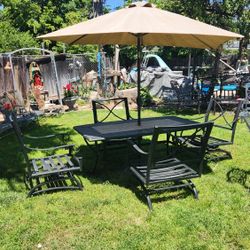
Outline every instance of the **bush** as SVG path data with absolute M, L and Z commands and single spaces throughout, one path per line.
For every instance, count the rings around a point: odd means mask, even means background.
M 134 83 L 125 83 L 121 84 L 119 87 L 118 85 L 118 90 L 123 90 L 133 88 L 137 87 L 136 86 L 136 84 Z
M 140 94 L 141 92 L 141 96 L 142 106 L 144 107 L 151 106 L 154 102 L 153 103 L 153 98 L 150 93 L 148 89 L 149 88 L 142 88 Z

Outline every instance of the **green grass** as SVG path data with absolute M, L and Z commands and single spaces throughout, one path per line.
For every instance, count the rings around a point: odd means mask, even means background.
M 95 175 L 88 174 L 94 159 L 85 159 L 85 166 L 81 178 L 85 187 L 84 191 L 76 191 L 60 192 L 26 199 L 27 191 L 22 181 L 25 165 L 14 135 L 8 135 L 0 140 L 0 249 L 58 249 L 219 249 L 250 249 L 250 215 L 249 176 L 245 186 L 237 182 L 227 182 L 227 175 L 230 170 L 237 168 L 248 171 L 250 170 L 249 156 L 250 150 L 250 134 L 244 124 L 239 123 L 236 132 L 235 144 L 225 148 L 231 151 L 233 159 L 216 162 L 208 162 L 203 177 L 194 180 L 199 192 L 199 201 L 195 200 L 191 194 L 182 190 L 164 193 L 159 200 L 153 202 L 154 211 L 150 213 L 144 200 L 138 196 L 137 188 L 138 184 L 125 166 L 120 154 L 111 159 L 112 163 L 108 164 L 103 168 L 99 168 Z M 68 113 L 56 118 L 49 118 L 40 120 L 40 127 L 35 126 L 26 128 L 25 133 L 38 135 L 54 132 L 70 132 L 72 140 L 82 152 L 86 152 L 83 139 L 72 128 L 76 125 L 92 123 L 92 111 L 81 111 Z M 172 112 L 143 110 L 142 117 L 167 115 Z M 190 114 L 178 114 L 187 118 L 195 117 Z M 92 157 L 91 153 L 86 153 L 85 158 Z M 49 145 L 48 141 L 39 143 Z M 218 135 L 222 134 L 218 131 L 214 131 Z

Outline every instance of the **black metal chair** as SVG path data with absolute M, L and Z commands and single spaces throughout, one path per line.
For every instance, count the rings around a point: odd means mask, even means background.
M 82 160 L 81 157 L 73 157 L 72 154 L 74 144 L 65 145 L 61 145 L 56 147 L 44 148 L 33 148 L 28 146 L 23 142 L 27 139 L 32 140 L 47 140 L 54 137 L 58 136 L 62 136 L 62 140 L 66 135 L 64 134 L 50 135 L 38 137 L 28 136 L 23 135 L 20 129 L 14 112 L 12 112 L 8 115 L 22 150 L 27 166 L 27 170 L 25 176 L 25 185 L 29 190 L 28 197 L 40 194 L 45 193 L 62 190 L 82 190 L 83 186 L 80 179 L 72 173 L 81 169 Z M 46 156 L 46 157 L 30 159 L 28 155 L 28 151 L 41 151 L 45 152 L 47 151 L 51 152 L 56 150 L 60 150 L 63 149 L 68 149 L 68 154 L 58 154 Z
M 250 116 L 246 116 L 245 115 L 244 120 L 248 128 L 248 129 L 250 133 Z
M 196 109 L 200 114 L 200 106 L 201 102 L 200 97 L 201 94 L 197 91 L 194 90 L 190 87 L 184 87 L 180 86 L 178 82 L 173 80 L 169 82 L 171 83 L 170 84 L 172 89 L 175 92 L 177 100 L 171 100 L 173 105 L 177 104 L 177 110 L 178 109 L 182 110 L 185 109 Z
M 232 121 L 229 121 L 226 115 L 226 110 L 224 110 L 220 101 L 212 97 L 211 96 L 206 112 L 205 117 L 203 117 L 205 123 L 206 122 L 210 121 L 214 122 L 214 128 L 218 128 L 221 131 L 222 137 L 210 136 L 208 141 L 207 148 L 207 152 L 213 152 L 218 151 L 224 154 L 220 156 L 213 157 L 212 160 L 215 160 L 231 158 L 231 153 L 221 148 L 221 146 L 232 145 L 234 142 L 235 135 L 237 124 L 242 106 L 243 102 L 241 99 L 234 110 L 234 116 Z M 199 143 L 199 137 L 195 138 L 191 138 L 193 139 L 188 142 L 194 145 Z M 212 119 L 210 119 L 211 112 L 215 114 L 215 117 Z M 181 135 L 178 140 L 185 140 Z M 218 108 L 218 112 L 216 112 Z M 202 118 L 197 118 L 200 119 Z
M 239 118 L 240 112 L 242 108 L 243 102 L 242 100 L 239 101 L 235 109 L 234 110 L 234 116 L 232 121 L 230 122 L 226 116 L 225 117 L 226 112 L 227 111 L 222 108 L 220 101 L 212 97 L 209 102 L 205 117 L 205 122 L 209 121 L 213 121 L 214 123 L 214 128 L 218 128 L 222 131 L 230 131 L 230 133 L 229 137 L 225 138 L 221 138 L 213 136 L 210 136 L 208 143 L 208 151 L 212 151 L 217 150 L 224 152 L 226 157 L 230 157 L 231 159 L 231 153 L 227 151 L 220 148 L 219 147 L 227 145 L 232 145 L 234 142 L 235 134 L 237 125 Z M 216 111 L 218 107 L 219 111 L 216 116 L 212 119 L 209 119 L 209 117 L 212 112 L 216 113 Z M 225 121 L 223 125 L 215 123 L 221 118 Z M 224 156 L 222 157 L 218 157 L 221 158 L 225 158 Z
M 99 123 L 111 121 L 110 117 L 116 120 L 128 120 L 133 119 L 131 116 L 129 111 L 128 100 L 126 97 L 117 97 L 119 98 L 100 99 L 92 100 L 92 104 L 93 114 L 94 123 Z M 125 139 L 115 139 L 108 141 L 103 142 L 100 144 L 97 143 L 99 142 L 95 142 L 95 150 L 99 152 L 95 155 L 99 155 L 100 151 L 103 151 L 103 158 L 107 159 L 106 155 L 108 150 L 106 149 L 121 149 L 119 148 L 126 146 L 127 148 L 127 138 L 123 138 Z M 95 171 L 95 169 L 97 165 L 99 160 L 97 156 L 95 166 L 93 171 Z M 121 110 L 121 108 L 123 112 L 119 112 L 118 110 Z M 88 145 L 90 146 L 86 140 L 85 140 Z
M 108 121 L 108 118 L 112 117 L 112 116 L 119 119 L 120 120 L 128 120 L 133 118 L 130 115 L 129 109 L 128 102 L 127 98 L 111 98 L 109 99 L 100 99 L 92 100 L 92 104 L 93 112 L 94 123 L 98 123 Z M 117 113 L 117 108 L 122 105 L 123 105 L 123 110 L 126 112 L 122 115 Z M 99 111 L 102 110 L 102 114 L 101 115 Z
M 183 188 L 190 188 L 196 198 L 198 198 L 198 193 L 194 184 L 191 180 L 192 178 L 196 178 L 201 176 L 203 168 L 203 161 L 209 137 L 213 125 L 212 121 L 207 123 L 197 123 L 192 125 L 176 127 L 155 127 L 148 153 L 144 151 L 136 144 L 130 140 L 128 141 L 134 150 L 140 157 L 139 163 L 133 163 L 130 169 L 134 175 L 140 182 L 142 189 L 147 201 L 149 209 L 152 210 L 152 203 L 150 197 L 151 194 L 165 191 L 170 189 Z M 164 159 L 158 160 L 156 155 L 160 152 L 159 147 L 162 145 L 159 139 L 161 135 L 168 135 L 167 146 L 167 154 L 165 150 Z M 187 140 L 179 141 L 178 137 L 180 133 L 182 134 L 186 134 L 188 139 L 200 136 L 200 143 L 195 146 L 190 146 Z M 141 158 L 144 158 L 144 163 L 141 162 Z

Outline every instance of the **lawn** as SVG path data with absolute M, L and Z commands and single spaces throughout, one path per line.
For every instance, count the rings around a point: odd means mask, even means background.
M 137 183 L 124 163 L 122 152 L 114 156 L 111 163 L 99 168 L 95 174 L 90 174 L 93 161 L 91 153 L 87 152 L 82 137 L 73 130 L 73 126 L 92 122 L 92 111 L 86 111 L 65 113 L 59 117 L 40 119 L 40 126 L 33 125 L 25 129 L 25 134 L 40 135 L 50 132 L 69 132 L 72 140 L 80 150 L 80 153 L 85 152 L 85 165 L 80 177 L 85 187 L 83 191 L 71 191 L 54 193 L 30 198 L 26 198 L 27 191 L 22 181 L 25 167 L 24 161 L 18 145 L 13 134 L 1 138 L 0 143 L 0 249 L 144 249 L 250 249 L 250 194 L 248 188 L 250 186 L 249 175 L 245 185 L 236 181 L 232 182 L 227 182 L 227 176 L 230 171 L 238 168 L 241 172 L 250 170 L 250 135 L 244 123 L 239 123 L 236 132 L 235 144 L 225 148 L 231 151 L 233 159 L 216 162 L 208 161 L 203 177 L 193 180 L 199 191 L 199 201 L 195 200 L 191 193 L 180 190 L 166 193 L 157 201 L 153 202 L 154 212 L 149 212 L 146 204 L 136 191 Z M 159 116 L 170 114 L 166 111 L 143 110 L 142 117 Z M 188 118 L 195 116 L 182 113 L 177 115 Z M 43 145 L 50 144 L 46 141 Z M 219 130 L 214 132 L 220 134 Z

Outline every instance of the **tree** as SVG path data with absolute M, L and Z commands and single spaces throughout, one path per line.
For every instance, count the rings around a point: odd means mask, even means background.
M 24 32 L 29 32 L 34 38 L 41 34 L 45 34 L 70 25 L 86 20 L 90 15 L 92 8 L 92 0 L 11 0 L 13 1 L 5 0 L 0 0 L 0 5 L 4 6 L 0 13 L 0 22 L 9 22 L 17 31 Z M 46 41 L 46 45 L 49 49 L 56 48 L 57 51 L 61 51 L 62 46 L 59 43 L 59 47 L 55 42 Z M 72 51 L 79 53 L 78 47 L 80 51 L 86 51 L 85 46 L 73 47 L 67 47 Z M 93 51 L 97 50 L 95 46 L 88 46 L 87 49 Z M 40 39 L 36 43 L 41 43 Z
M 29 47 L 37 47 L 38 45 L 36 41 L 34 39 L 29 32 L 21 32 L 12 26 L 7 22 L 0 22 L 0 31 L 1 29 L 0 36 L 0 52 L 6 52 L 13 51 L 20 48 Z
M 35 36 L 47 33 L 53 31 L 71 24 L 77 23 L 87 19 L 89 15 L 92 5 L 91 0 L 11 0 L 13 1 L 5 0 L 0 0 L 0 4 L 4 6 L 1 17 L 2 20 L 11 20 L 11 24 L 19 30 L 22 31 L 29 31 Z
M 243 35 L 244 39 L 240 41 L 239 57 L 241 56 L 242 50 L 246 49 L 248 42 L 249 44 L 250 22 L 250 4 L 249 0 L 170 0 L 166 1 L 162 0 L 151 0 L 152 3 L 155 3 L 158 7 L 199 20 L 207 23 L 213 25 L 226 29 L 230 31 L 237 32 Z

